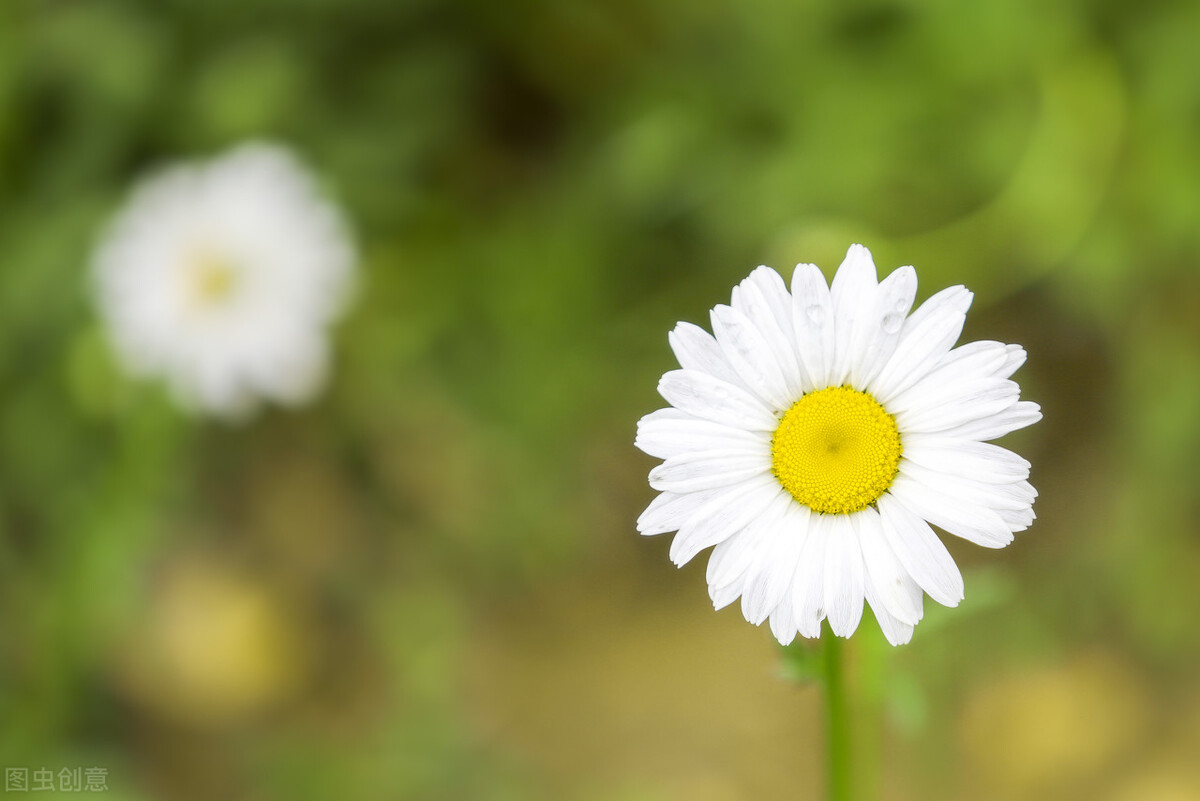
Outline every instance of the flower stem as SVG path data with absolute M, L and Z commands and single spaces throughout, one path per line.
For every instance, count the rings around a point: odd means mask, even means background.
M 843 643 L 830 631 L 826 630 L 821 638 L 823 647 L 822 670 L 826 699 L 827 773 L 827 801 L 850 801 L 853 797 L 851 784 L 852 772 L 850 713 L 848 708 L 843 657 Z

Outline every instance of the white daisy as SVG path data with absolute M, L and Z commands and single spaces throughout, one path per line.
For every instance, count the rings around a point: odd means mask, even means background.
M 789 291 L 776 271 L 760 266 L 733 290 L 731 306 L 719 305 L 710 313 L 714 335 L 683 321 L 668 335 L 682 369 L 665 373 L 657 389 L 670 405 L 639 421 L 636 446 L 664 462 L 649 472 L 650 485 L 661 492 L 638 519 L 638 531 L 647 535 L 677 531 L 669 553 L 677 566 L 713 545 L 706 574 L 711 597 L 718 610 L 741 597 L 744 617 L 756 626 L 767 620 L 780 643 L 818 635 L 826 617 L 834 634 L 848 638 L 857 628 L 866 600 L 891 644 L 907 643 L 923 614 L 923 594 L 949 607 L 963 599 L 963 576 L 930 524 L 984 547 L 1001 548 L 1032 523 L 1035 490 L 1028 481 L 1029 462 L 989 441 L 1041 419 L 1039 405 L 1019 399 L 1019 386 L 1009 378 L 1026 358 L 1022 347 L 981 340 L 954 348 L 973 295 L 960 285 L 936 293 L 910 315 L 918 281 L 913 267 L 900 267 L 879 283 L 869 250 L 855 244 L 829 287 L 816 265 L 798 264 Z
M 119 358 L 133 374 L 162 376 L 184 406 L 224 416 L 241 416 L 253 409 L 259 398 L 294 405 L 310 399 L 321 386 L 329 361 L 325 330 L 344 306 L 353 276 L 356 252 L 339 211 L 320 196 L 312 178 L 288 150 L 272 145 L 250 143 L 208 163 L 176 165 L 150 178 L 135 189 L 129 202 L 112 223 L 94 257 L 93 267 L 99 310 Z

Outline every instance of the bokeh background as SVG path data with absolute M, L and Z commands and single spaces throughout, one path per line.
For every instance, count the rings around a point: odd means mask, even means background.
M 623 0 L 6 1 L 0 4 L 0 767 L 105 767 L 111 799 L 407 799 L 635 801 L 820 798 L 822 741 L 817 690 L 783 679 L 771 634 L 708 604 L 701 559 L 677 572 L 666 560 L 667 538 L 639 539 L 632 523 L 652 495 L 645 474 L 655 462 L 631 447 L 636 418 L 658 406 L 654 383 L 673 363 L 665 334 L 678 319 L 699 322 L 754 265 L 817 261 L 830 275 L 850 242 L 868 244 L 882 270 L 915 263 L 923 297 L 956 282 L 977 292 L 964 337 L 1022 343 L 1031 357 L 1017 377 L 1046 419 L 1004 442 L 1033 461 L 1039 521 L 1000 553 L 948 542 L 966 577 L 967 598 L 956 611 L 929 607 L 911 645 L 891 650 L 871 621 L 851 641 L 857 679 L 880 711 L 880 734 L 861 745 L 882 766 L 868 781 L 887 799 L 1200 799 L 1200 502 L 1200 46 L 1200 4 L 1185 2 Z M 180 158 L 207 158 L 250 138 L 293 146 L 352 220 L 362 253 L 360 298 L 336 331 L 334 379 L 317 404 L 232 425 L 187 417 L 156 384 L 129 381 L 118 369 L 88 295 L 87 262 L 100 231 L 140 176 Z

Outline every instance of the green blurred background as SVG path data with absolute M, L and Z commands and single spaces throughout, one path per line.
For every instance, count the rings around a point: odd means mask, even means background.
M 1046 419 L 1004 442 L 1033 461 L 1039 521 L 1004 552 L 948 543 L 966 576 L 967 598 L 958 610 L 929 609 L 911 644 L 893 651 L 869 621 L 852 641 L 858 681 L 881 709 L 882 734 L 861 747 L 883 761 L 875 782 L 885 799 L 1079 799 L 1169 801 L 1200 798 L 1200 539 L 1197 532 L 1200 429 L 1200 4 L 1192 2 L 831 2 L 640 0 L 3 1 L 0 28 L 0 767 L 105 767 L 111 799 L 406 799 L 640 801 L 820 798 L 820 703 L 813 687 L 780 680 L 779 653 L 769 633 L 708 605 L 701 559 L 677 572 L 666 559 L 667 538 L 639 539 L 632 523 L 652 495 L 645 474 L 655 461 L 632 449 L 635 420 L 658 405 L 656 378 L 673 365 L 665 333 L 679 319 L 699 322 L 754 265 L 816 261 L 830 273 L 852 241 L 870 246 L 882 270 L 917 265 L 922 297 L 955 282 L 977 291 L 964 338 L 1021 342 L 1031 355 L 1018 377 Z M 156 386 L 127 381 L 114 363 L 87 294 L 86 265 L 99 231 L 137 178 L 177 158 L 209 157 L 249 137 L 284 141 L 299 151 L 352 219 L 363 254 L 360 300 L 336 331 L 334 380 L 320 401 L 301 412 L 270 410 L 240 427 L 189 419 Z

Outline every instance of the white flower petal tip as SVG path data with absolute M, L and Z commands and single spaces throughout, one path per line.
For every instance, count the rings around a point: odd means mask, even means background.
M 854 244 L 829 283 L 816 265 L 798 263 L 789 281 L 769 267 L 758 267 L 732 289 L 730 304 L 713 307 L 712 333 L 682 322 L 667 337 L 682 367 L 664 374 L 658 389 L 670 407 L 648 414 L 638 423 L 635 446 L 664 462 L 650 470 L 650 484 L 661 492 L 637 520 L 637 530 L 645 536 L 675 531 L 669 558 L 679 566 L 711 547 L 705 578 L 716 610 L 740 600 L 741 614 L 753 625 L 767 623 L 778 642 L 820 637 L 825 620 L 833 637 L 852 637 L 869 607 L 889 644 L 907 644 L 924 615 L 924 595 L 949 608 L 958 605 L 966 594 L 962 574 L 933 527 L 986 548 L 1004 548 L 1036 521 L 1029 461 L 990 441 L 1041 420 L 1040 406 L 1020 398 L 1020 388 L 1011 378 L 1028 358 L 1022 346 L 985 341 L 955 347 L 974 295 L 960 285 L 941 290 L 914 309 L 918 274 L 912 266 L 897 267 L 881 280 L 868 249 Z
M 839 274 L 842 270 L 870 270 L 873 277 L 876 269 L 871 252 L 862 244 L 855 243 L 849 246 L 845 257 L 838 270 Z
M 355 247 L 340 211 L 320 195 L 316 181 L 287 149 L 263 143 L 250 143 L 206 163 L 176 165 L 146 179 L 134 189 L 127 204 L 110 223 L 93 256 L 91 268 L 98 311 L 120 362 L 133 374 L 161 378 L 186 410 L 237 420 L 247 418 L 263 400 L 293 407 L 310 401 L 320 390 L 329 368 L 328 327 L 345 308 L 354 286 Z

